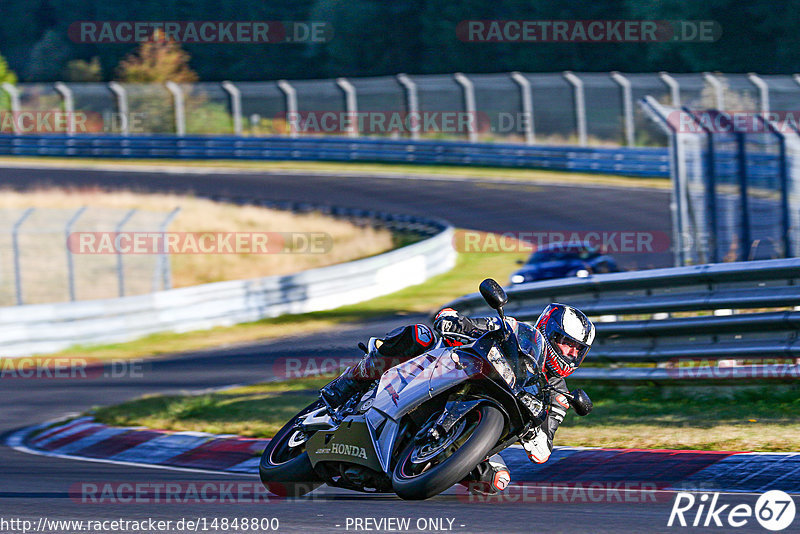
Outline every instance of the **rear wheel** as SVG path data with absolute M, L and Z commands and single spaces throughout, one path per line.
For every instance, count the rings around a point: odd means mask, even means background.
M 265 487 L 271 492 L 279 496 L 288 497 L 300 496 L 310 492 L 323 484 L 314 471 L 305 448 L 308 436 L 294 426 L 296 421 L 302 416 L 321 407 L 322 403 L 318 401 L 300 412 L 281 429 L 269 442 L 262 455 L 259 467 L 260 478 Z
M 403 499 L 416 500 L 429 498 L 442 492 L 464 479 L 473 468 L 482 461 L 499 440 L 505 425 L 505 418 L 499 409 L 493 406 L 484 404 L 477 407 L 465 416 L 445 435 L 434 441 L 428 440 L 410 443 L 401 454 L 392 476 L 393 489 Z

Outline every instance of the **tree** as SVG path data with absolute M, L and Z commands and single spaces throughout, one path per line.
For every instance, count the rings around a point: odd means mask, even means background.
M 70 82 L 98 82 L 102 81 L 102 71 L 99 59 L 96 55 L 88 62 L 81 59 L 69 61 L 67 64 L 64 75 L 65 79 Z
M 71 47 L 60 32 L 51 29 L 46 31 L 41 39 L 33 46 L 25 72 L 25 79 L 29 81 L 57 81 L 72 53 Z
M 189 65 L 190 56 L 173 40 L 164 38 L 162 32 L 156 32 L 151 40 L 143 42 L 138 49 L 121 61 L 117 69 L 118 81 L 133 83 L 156 83 L 170 81 L 177 83 L 190 83 L 198 81 L 198 76 Z
M 0 54 L 0 83 L 6 82 L 14 84 L 17 82 L 17 76 L 13 71 L 9 69 L 6 59 Z M 4 91 L 0 91 L 0 110 L 10 110 L 10 99 L 8 94 Z

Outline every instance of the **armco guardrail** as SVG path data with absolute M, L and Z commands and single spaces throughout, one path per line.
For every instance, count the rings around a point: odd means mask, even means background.
M 0 356 L 12 357 L 57 351 L 76 344 L 93 344 L 123 341 L 158 332 L 195 330 L 244 322 L 291 313 L 300 313 L 329 309 L 390 293 L 421 282 L 434 275 L 445 272 L 454 266 L 455 254 L 452 244 L 453 229 L 434 221 L 417 220 L 416 225 L 439 229 L 435 236 L 408 246 L 375 256 L 347 263 L 309 270 L 294 275 L 269 277 L 258 279 L 222 282 L 158 292 L 146 295 L 103 300 L 0 308 Z M 412 228 L 415 221 L 405 220 L 404 227 Z
M 547 302 L 560 302 L 573 305 L 600 319 L 596 322 L 597 338 L 591 352 L 593 361 L 616 363 L 644 362 L 679 367 L 690 362 L 735 359 L 800 359 L 800 311 L 773 311 L 735 314 L 733 310 L 750 310 L 764 308 L 792 308 L 800 305 L 800 258 L 717 264 L 590 276 L 586 278 L 562 279 L 524 284 L 507 289 L 510 299 L 505 312 L 522 320 L 535 320 Z M 447 305 L 468 314 L 491 314 L 479 294 L 470 294 Z M 614 371 L 616 377 L 652 379 L 664 376 L 679 377 L 675 372 L 622 368 Z M 588 367 L 583 374 L 600 374 Z M 705 311 L 706 315 L 679 313 Z M 618 320 L 620 316 L 634 317 L 627 320 Z
M 224 159 L 379 162 L 436 165 L 463 165 L 534 168 L 649 177 L 669 177 L 669 156 L 666 148 L 586 148 L 566 146 L 530 146 L 518 144 L 474 143 L 451 141 L 426 141 L 320 137 L 316 138 L 171 136 L 165 135 L 134 136 L 90 135 L 20 135 L 0 134 L 0 155 L 127 158 Z

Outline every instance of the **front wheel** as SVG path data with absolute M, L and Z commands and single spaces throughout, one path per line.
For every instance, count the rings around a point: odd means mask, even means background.
M 269 442 L 262 455 L 259 467 L 260 478 L 265 487 L 271 492 L 282 497 L 294 497 L 301 496 L 312 491 L 323 483 L 314 471 L 305 448 L 306 441 L 311 436 L 305 436 L 303 432 L 294 427 L 295 422 L 302 416 L 323 406 L 320 400 L 300 412 L 281 429 Z
M 487 455 L 500 439 L 505 425 L 505 418 L 499 409 L 493 406 L 484 404 L 471 411 L 446 434 L 434 442 L 426 441 L 419 443 L 412 441 L 401 454 L 392 476 L 393 489 L 402 499 L 415 500 L 426 499 L 442 492 L 464 479 Z

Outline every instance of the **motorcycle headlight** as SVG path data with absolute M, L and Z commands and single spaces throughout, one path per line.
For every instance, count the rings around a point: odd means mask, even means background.
M 526 392 L 521 395 L 520 399 L 522 402 L 535 417 L 541 417 L 544 408 L 542 402 L 531 394 Z
M 488 359 L 492 364 L 496 370 L 512 389 L 515 385 L 516 377 L 512 369 L 497 347 L 492 347 L 488 355 Z
M 511 277 L 510 281 L 514 284 L 519 284 L 525 282 L 525 278 L 524 276 L 519 274 L 516 274 Z

